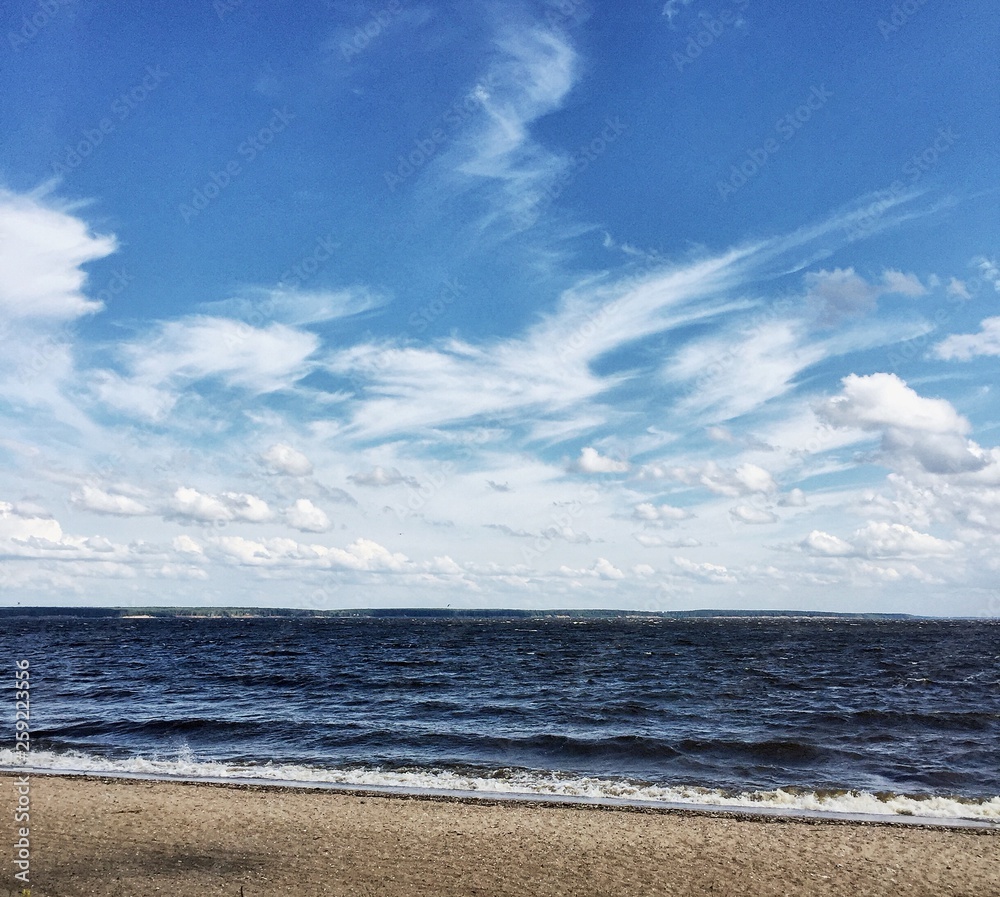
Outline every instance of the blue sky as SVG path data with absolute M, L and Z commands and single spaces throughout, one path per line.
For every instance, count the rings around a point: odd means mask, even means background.
M 0 181 L 0 583 L 3 603 L 166 604 L 814 609 L 969 615 L 1000 615 L 1000 421 L 996 392 L 999 340 L 997 22 L 991 4 L 845 3 L 802 11 L 755 0 L 548 4 L 178 2 L 169 9 L 50 0 L 9 4 L 3 15 Z

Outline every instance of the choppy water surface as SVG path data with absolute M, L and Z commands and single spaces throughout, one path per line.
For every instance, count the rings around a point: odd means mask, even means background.
M 314 781 L 733 803 L 1000 818 L 1000 625 L 994 623 L 799 619 L 639 620 L 362 618 L 285 620 L 279 619 L 6 620 L 0 640 L 3 658 L 31 660 L 32 765 L 42 768 L 256 776 Z M 9 744 L 0 749 L 0 765 L 13 766 L 14 694 L 10 694 Z

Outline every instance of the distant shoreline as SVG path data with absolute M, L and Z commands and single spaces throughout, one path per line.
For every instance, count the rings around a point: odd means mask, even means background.
M 480 619 L 648 620 L 653 619 L 679 620 L 702 619 L 792 619 L 902 621 L 973 620 L 981 618 L 930 617 L 905 614 L 863 613 L 793 610 L 715 610 L 657 611 L 594 609 L 509 609 L 403 608 L 320 609 L 249 607 L 132 607 L 0 606 L 0 619 L 34 618 L 115 619 L 348 619 L 352 618 L 371 619 L 399 618 Z

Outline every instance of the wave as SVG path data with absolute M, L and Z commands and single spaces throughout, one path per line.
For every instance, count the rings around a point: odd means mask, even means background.
M 0 749 L 0 771 L 118 776 L 169 779 L 254 782 L 288 785 L 396 790 L 468 796 L 581 800 L 588 802 L 725 810 L 748 810 L 798 815 L 825 815 L 933 822 L 971 821 L 1000 827 L 1000 796 L 982 799 L 860 791 L 814 791 L 786 788 L 732 792 L 695 786 L 650 784 L 626 780 L 508 768 L 486 770 L 468 769 L 359 767 L 355 768 L 328 768 L 306 765 L 198 760 L 188 751 L 172 757 L 115 759 L 77 752 L 31 751 L 29 755 L 9 749 Z

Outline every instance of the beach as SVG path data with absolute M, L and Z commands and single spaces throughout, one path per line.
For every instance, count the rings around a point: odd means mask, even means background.
M 31 775 L 30 782 L 31 897 L 134 897 L 189 894 L 201 897 L 287 895 L 298 897 L 452 895 L 721 895 L 980 895 L 1000 892 L 1000 832 L 801 819 L 498 801 L 470 801 L 269 787 Z M 12 814 L 5 814 L 6 869 L 10 871 L 16 839 Z M 2 791 L 16 804 L 16 775 L 2 775 Z M 17 885 L 9 871 L 1 895 Z

